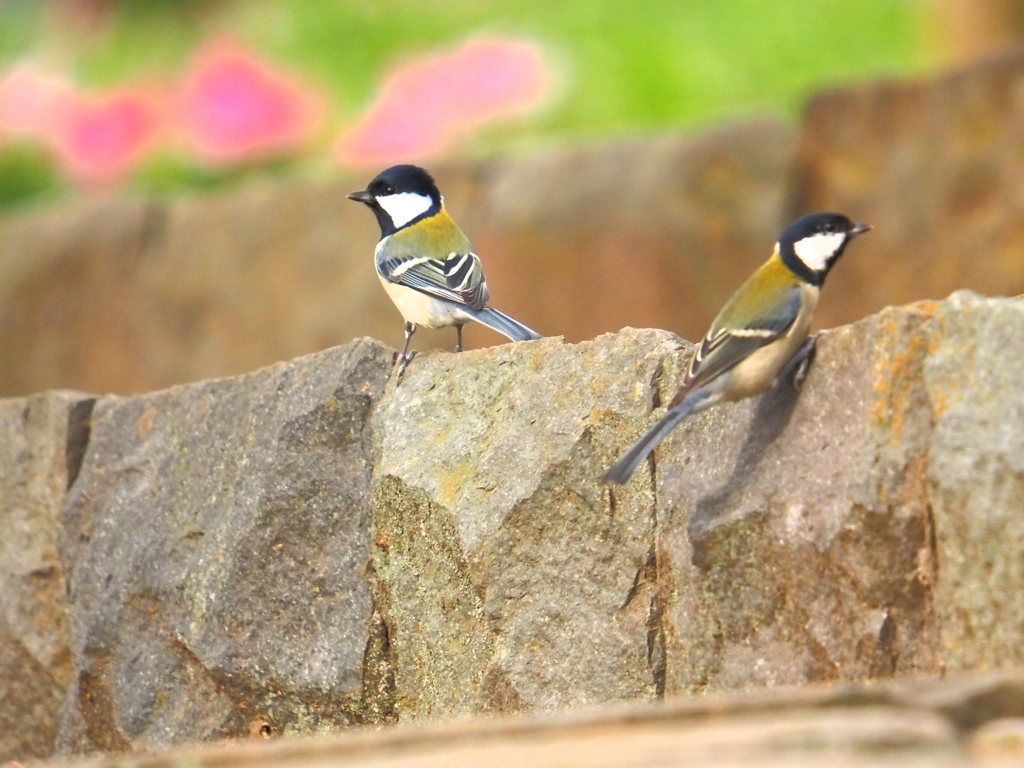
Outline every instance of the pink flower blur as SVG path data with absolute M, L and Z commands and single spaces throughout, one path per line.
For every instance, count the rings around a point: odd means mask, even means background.
M 252 161 L 295 152 L 320 128 L 324 113 L 322 100 L 292 78 L 272 69 L 254 56 L 227 42 L 209 43 L 195 55 L 181 91 L 178 105 L 180 128 L 186 140 L 204 161 L 216 165 Z
M 45 72 L 30 64 L 20 64 L 9 70 L 0 80 L 0 133 L 16 136 L 38 137 L 51 131 L 57 114 L 74 95 L 74 86 L 65 78 Z
M 96 96 L 75 94 L 62 102 L 55 111 L 54 122 L 44 135 L 55 151 L 63 169 L 73 180 L 85 183 L 107 183 L 121 179 L 137 166 L 156 146 L 165 128 L 165 105 L 153 91 L 139 88 L 124 88 Z
M 501 117 L 525 112 L 538 106 L 545 93 L 547 81 L 544 62 L 536 46 L 524 41 L 481 39 L 467 43 L 457 50 L 410 62 L 395 70 L 384 85 L 381 95 L 358 124 L 341 136 L 335 147 L 335 157 L 342 163 L 360 166 L 375 166 L 421 158 L 438 153 L 485 122 Z

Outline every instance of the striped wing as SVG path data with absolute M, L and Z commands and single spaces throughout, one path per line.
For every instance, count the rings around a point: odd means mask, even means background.
M 675 400 L 679 400 L 695 388 L 706 384 L 728 371 L 756 350 L 783 336 L 798 317 L 801 305 L 801 290 L 798 284 L 782 295 L 776 303 L 758 316 L 738 327 L 728 322 L 725 310 L 717 319 L 697 350 L 691 362 L 687 376 Z
M 472 252 L 451 255 L 444 259 L 433 259 L 424 257 L 386 258 L 377 263 L 382 276 L 389 281 L 403 285 L 433 296 L 466 305 L 475 309 L 483 309 L 489 297 L 489 293 L 479 257 Z

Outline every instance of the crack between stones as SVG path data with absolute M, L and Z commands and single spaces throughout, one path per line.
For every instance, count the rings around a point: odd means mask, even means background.
M 397 722 L 398 718 L 396 703 L 396 682 L 395 678 L 396 662 L 390 640 L 390 630 L 374 595 L 366 645 L 364 650 L 362 676 L 362 689 L 360 700 L 359 725 L 378 725 Z
M 657 575 L 658 566 L 655 564 L 655 590 L 651 597 L 647 620 L 647 661 L 653 680 L 656 698 L 664 698 L 666 686 L 666 659 L 664 613 L 664 596 L 662 592 L 662 585 L 658 582 Z M 655 563 L 657 559 L 655 554 Z
M 667 661 L 665 637 L 665 616 L 667 599 L 662 581 L 662 565 L 659 555 L 660 543 L 658 513 L 658 465 L 655 450 L 646 463 L 650 483 L 652 542 L 646 561 L 639 571 L 628 601 L 634 596 L 642 581 L 650 581 L 653 587 L 649 605 L 646 626 L 647 661 L 654 685 L 655 698 L 664 699 L 666 687 L 666 667 Z M 661 391 L 666 371 L 666 362 L 663 356 L 658 362 L 651 379 L 652 397 L 652 410 L 662 407 Z
M 65 451 L 65 463 L 67 475 L 66 489 L 69 490 L 78 478 L 91 437 L 91 429 L 92 415 L 97 398 L 89 398 L 75 402 L 69 410 Z

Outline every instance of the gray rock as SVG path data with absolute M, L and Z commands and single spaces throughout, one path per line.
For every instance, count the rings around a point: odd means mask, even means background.
M 921 371 L 934 331 L 932 315 L 919 306 L 893 310 L 821 336 L 815 363 L 798 398 L 790 388 L 702 413 L 681 425 L 669 436 L 657 458 L 658 517 L 662 528 L 658 578 L 665 584 L 668 691 L 686 691 L 939 672 L 941 667 L 934 612 L 935 573 L 932 524 L 928 495 L 927 456 L 931 414 Z
M 1020 558 L 1022 363 L 1015 351 L 1024 341 L 1024 299 L 986 299 L 964 291 L 945 300 L 895 308 L 822 335 L 817 358 L 799 395 L 788 388 L 699 414 L 678 427 L 624 488 L 601 484 L 603 471 L 659 413 L 681 377 L 691 349 L 664 331 L 630 329 L 572 346 L 556 338 L 466 352 L 417 355 L 400 386 L 390 377 L 393 351 L 368 339 L 235 378 L 210 381 L 130 398 L 54 394 L 2 403 L 0 422 L 8 445 L 0 487 L 6 520 L 32 520 L 3 544 L 0 662 L 13 671 L 0 712 L 24 711 L 25 733 L 43 734 L 13 756 L 38 755 L 57 730 L 62 752 L 124 752 L 216 738 L 332 730 L 357 725 L 494 712 L 549 710 L 594 703 L 795 683 L 901 678 L 1019 663 L 1024 620 Z M 25 587 L 43 561 L 54 566 L 45 596 Z M 976 727 L 969 706 L 956 705 L 957 727 Z
M 402 387 L 388 392 L 376 417 L 375 517 L 379 531 L 376 558 L 385 615 L 391 624 L 401 713 L 416 717 L 434 717 L 484 709 L 548 708 L 600 700 L 756 686 L 941 673 L 947 664 L 963 668 L 1007 665 L 1020 657 L 1013 644 L 1024 635 L 1017 596 L 1024 581 L 1016 553 L 1017 481 L 1018 362 L 995 363 L 1024 331 L 1019 300 L 984 299 L 963 292 L 945 301 L 895 309 L 822 335 L 817 360 L 799 396 L 786 388 L 698 415 L 677 428 L 629 485 L 609 490 L 597 482 L 602 470 L 649 422 L 652 405 L 671 398 L 688 356 L 668 335 L 633 330 L 567 348 L 553 340 L 492 350 L 480 366 L 474 356 L 420 356 Z M 956 392 L 967 417 L 937 408 Z M 983 461 L 982 484 L 973 481 L 975 461 Z
M 1024 417 L 1019 390 L 1024 368 L 1024 300 L 983 298 L 963 291 L 944 301 L 894 309 L 823 335 L 815 365 L 797 401 L 786 391 L 707 412 L 687 421 L 668 438 L 657 460 L 657 492 L 668 609 L 665 627 L 669 691 L 940 673 L 946 669 L 985 669 L 1021 664 L 1024 621 L 1021 511 L 1024 507 Z
M 958 293 L 939 306 L 935 320 L 940 329 L 922 370 L 932 409 L 932 431 L 927 458 L 928 498 L 935 521 L 936 555 L 939 572 L 935 606 L 941 630 L 938 640 L 949 670 L 1000 668 L 1024 663 L 1024 395 L 1024 300 L 987 301 L 969 293 Z
M 66 752 L 123 751 L 218 737 L 314 731 L 358 723 L 387 721 L 391 716 L 387 634 L 370 598 L 370 442 L 367 419 L 391 370 L 392 352 L 375 341 L 363 340 L 238 378 L 211 381 L 134 398 L 105 397 L 95 404 L 88 449 L 68 501 L 65 528 L 74 680 L 63 711 L 61 749 Z
M 60 709 L 73 674 L 69 648 L 65 575 L 59 542 L 66 490 L 80 460 L 82 416 L 87 417 L 92 400 L 70 392 L 52 392 L 31 397 L 0 401 L 0 581 L 0 760 L 48 757 L 52 752 L 57 733 Z
M 389 389 L 374 419 L 376 454 L 373 501 L 378 532 L 375 562 L 395 657 L 400 714 L 415 717 L 438 717 L 477 711 L 547 708 L 656 695 L 657 686 L 648 648 L 651 616 L 649 590 L 637 581 L 648 561 L 654 536 L 651 489 L 637 485 L 617 495 L 614 508 L 599 478 L 613 457 L 617 427 L 631 416 L 614 413 L 623 404 L 649 403 L 662 360 L 679 346 L 667 332 L 628 330 L 570 347 L 556 338 L 460 355 L 421 355 L 412 363 L 401 386 Z

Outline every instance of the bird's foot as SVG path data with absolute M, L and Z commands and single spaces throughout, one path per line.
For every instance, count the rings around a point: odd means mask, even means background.
M 816 344 L 820 331 L 807 338 L 801 347 L 776 378 L 775 387 L 780 388 L 782 384 L 788 381 L 794 390 L 800 392 L 816 353 Z
M 417 350 L 411 350 L 406 353 L 397 355 L 397 378 L 396 387 L 401 381 L 404 373 L 408 365 L 417 354 Z

